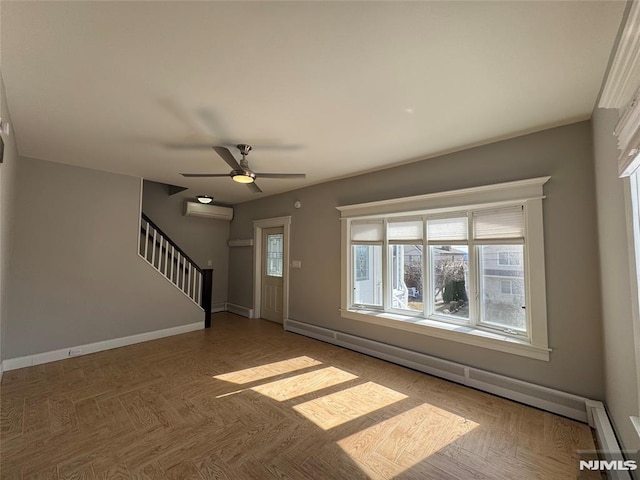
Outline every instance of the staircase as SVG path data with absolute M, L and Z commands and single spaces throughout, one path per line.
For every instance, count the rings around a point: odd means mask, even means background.
M 140 227 L 139 255 L 193 302 L 202 308 L 205 314 L 205 327 L 210 327 L 211 297 L 213 269 L 202 269 L 146 215 L 142 212 Z

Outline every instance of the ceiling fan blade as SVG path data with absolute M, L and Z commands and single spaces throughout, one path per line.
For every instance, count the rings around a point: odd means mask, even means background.
M 256 176 L 260 178 L 283 179 L 293 179 L 297 178 L 302 179 L 306 178 L 306 174 L 288 173 L 256 173 Z
M 178 150 L 202 150 L 212 148 L 211 143 L 206 144 L 204 143 L 202 144 L 165 144 L 164 146 L 169 149 Z
M 228 149 L 225 147 L 217 146 L 213 146 L 214 151 L 234 170 L 243 170 L 239 164 Z
M 249 189 L 254 193 L 262 193 L 263 191 L 259 188 L 255 182 L 254 183 L 250 183 L 246 184 Z
M 199 174 L 195 173 L 181 173 L 182 176 L 190 178 L 193 177 L 197 178 L 198 177 L 229 177 L 229 174 L 207 174 L 203 173 Z

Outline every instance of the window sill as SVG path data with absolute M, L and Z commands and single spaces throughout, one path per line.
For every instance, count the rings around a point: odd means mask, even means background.
M 345 318 L 425 335 L 498 351 L 545 361 L 549 361 L 549 355 L 550 349 L 546 347 L 533 345 L 526 341 L 503 335 L 460 325 L 450 324 L 422 318 L 390 313 L 385 313 L 366 310 L 349 310 L 341 309 L 341 317 Z

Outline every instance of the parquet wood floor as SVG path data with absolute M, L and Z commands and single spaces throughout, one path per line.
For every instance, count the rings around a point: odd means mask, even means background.
M 569 479 L 578 477 L 577 449 L 594 450 L 591 432 L 585 425 L 372 358 L 283 331 L 280 325 L 225 313 L 214 315 L 211 329 L 4 373 L 1 388 L 0 472 L 2 479 L 156 479 L 393 479 Z

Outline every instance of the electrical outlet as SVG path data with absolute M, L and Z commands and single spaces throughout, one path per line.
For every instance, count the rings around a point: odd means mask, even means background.
M 82 355 L 82 349 L 78 348 L 71 348 L 73 349 L 69 349 L 68 356 L 70 356 L 70 357 Z
M 298 260 L 293 260 L 292 263 L 292 268 L 301 268 L 302 262 Z

